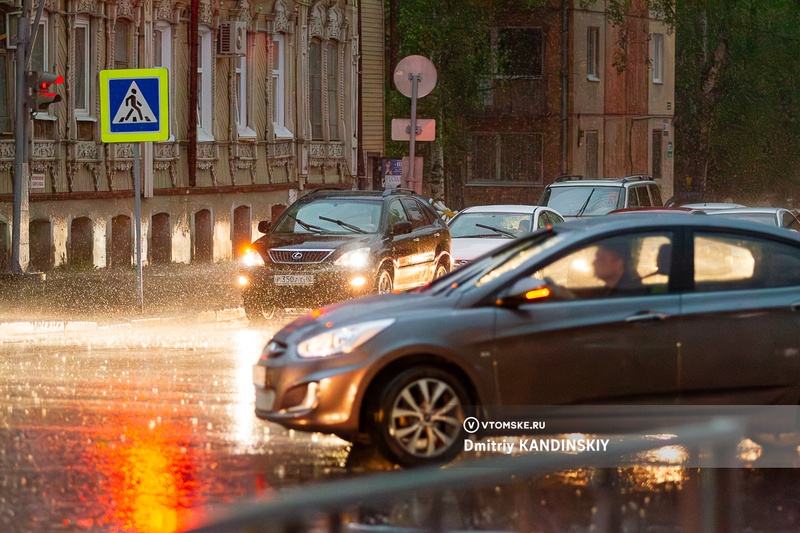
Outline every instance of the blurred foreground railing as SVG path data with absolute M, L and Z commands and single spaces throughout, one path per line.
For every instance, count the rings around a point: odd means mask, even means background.
M 261 532 L 302 533 L 309 532 L 391 533 L 427 531 L 437 533 L 454 530 L 446 528 L 444 507 L 446 494 L 453 491 L 519 483 L 528 479 L 568 469 L 591 467 L 585 455 L 526 454 L 511 456 L 497 456 L 460 462 L 449 467 L 430 467 L 383 473 L 351 479 L 323 483 L 279 494 L 269 501 L 237 504 L 205 523 L 187 531 L 194 533 Z M 677 514 L 678 525 L 682 533 L 710 533 L 733 532 L 741 529 L 741 507 L 737 501 L 739 490 L 735 468 L 709 468 L 700 470 L 698 482 L 688 483 Z M 717 458 L 732 458 L 743 433 L 740 423 L 733 419 L 721 418 L 706 423 L 665 430 L 665 434 L 679 435 L 667 443 L 672 446 L 684 446 L 689 452 L 704 457 L 704 463 L 715 464 Z M 400 498 L 411 496 L 422 497 L 427 509 L 423 527 L 396 527 L 346 523 L 344 518 L 355 509 L 395 504 Z M 597 533 L 622 531 L 616 490 L 610 480 L 616 469 L 604 468 L 599 477 L 598 494 L 590 530 Z M 514 497 L 514 531 L 533 532 L 532 515 L 536 512 L 528 490 L 519 490 Z M 625 441 L 615 444 L 614 454 L 620 457 L 620 465 L 632 463 L 628 457 L 657 447 L 652 442 Z

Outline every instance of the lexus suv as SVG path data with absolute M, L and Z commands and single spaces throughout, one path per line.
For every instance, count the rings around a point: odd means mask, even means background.
M 364 191 L 317 189 L 294 202 L 273 225 L 266 221 L 259 222 L 258 230 L 266 234 L 251 244 L 243 259 L 248 268 L 239 278 L 245 310 L 251 320 L 270 318 L 278 309 L 315 307 L 371 293 L 387 293 L 422 286 L 451 270 L 450 235 L 446 225 L 426 199 L 408 190 Z
M 655 207 L 663 205 L 658 185 L 649 175 L 635 175 L 617 179 L 585 179 L 581 176 L 569 175 L 559 177 L 546 187 L 539 201 L 539 205 L 549 207 L 557 211 L 567 220 L 587 216 L 604 215 L 614 210 L 626 208 Z

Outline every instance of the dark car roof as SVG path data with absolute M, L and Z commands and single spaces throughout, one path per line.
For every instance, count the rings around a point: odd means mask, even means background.
M 654 213 L 647 217 L 631 216 L 623 214 L 613 214 L 587 219 L 576 219 L 567 223 L 553 226 L 552 231 L 559 233 L 572 232 L 584 232 L 588 235 L 599 233 L 640 229 L 662 228 L 666 226 L 677 227 L 688 227 L 714 229 L 728 229 L 741 230 L 753 233 L 767 234 L 785 240 L 792 240 L 800 243 L 800 234 L 793 232 L 787 232 L 785 228 L 775 227 L 756 222 L 724 217 L 698 216 L 687 216 L 683 214 L 661 213 Z

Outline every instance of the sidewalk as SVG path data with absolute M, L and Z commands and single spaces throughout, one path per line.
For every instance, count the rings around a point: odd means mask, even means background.
M 136 267 L 121 269 L 72 270 L 57 269 L 47 273 L 45 281 L 19 280 L 0 284 L 0 322 L 89 322 L 108 324 L 144 319 L 166 318 L 188 320 L 213 321 L 245 318 L 236 282 L 239 266 L 236 261 L 210 264 L 174 264 L 146 266 L 143 270 L 143 288 L 144 300 L 143 311 L 139 309 Z

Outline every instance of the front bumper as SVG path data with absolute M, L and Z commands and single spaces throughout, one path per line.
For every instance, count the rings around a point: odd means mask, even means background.
M 256 402 L 255 413 L 257 417 L 279 424 L 290 429 L 332 433 L 348 439 L 359 434 L 359 412 L 362 384 L 367 373 L 366 361 L 347 361 L 342 359 L 353 359 L 348 356 L 333 356 L 329 359 L 301 361 L 289 360 L 286 354 L 279 358 L 261 361 L 252 368 Z

